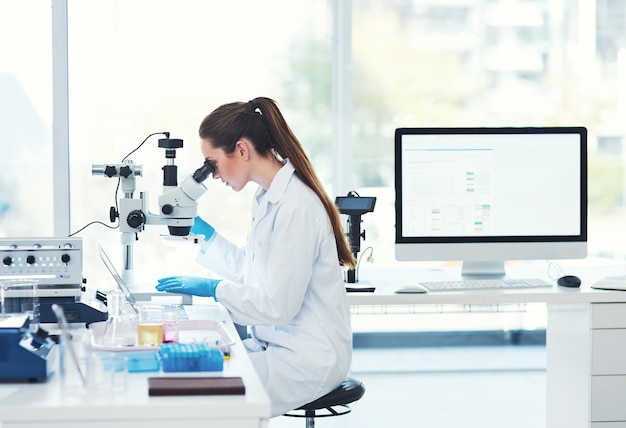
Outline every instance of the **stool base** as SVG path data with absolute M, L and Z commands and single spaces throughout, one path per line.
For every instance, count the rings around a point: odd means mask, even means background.
M 306 428 L 315 428 L 315 418 L 332 417 L 337 416 L 344 415 L 351 412 L 351 408 L 347 405 L 335 405 L 337 406 L 327 407 L 322 409 L 310 410 L 294 410 L 287 413 L 283 414 L 283 416 L 299 418 L 306 418 Z

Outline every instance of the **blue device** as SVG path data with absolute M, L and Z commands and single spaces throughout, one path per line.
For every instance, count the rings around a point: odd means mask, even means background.
M 29 328 L 29 320 L 28 315 L 18 314 L 7 317 L 0 317 L 0 381 L 42 381 L 46 379 L 53 366 L 56 354 L 55 343 L 44 330 L 40 329 L 36 332 L 31 332 Z

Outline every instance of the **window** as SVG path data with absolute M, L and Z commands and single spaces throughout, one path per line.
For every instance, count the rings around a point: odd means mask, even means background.
M 50 34 L 51 30 L 50 4 L 46 2 L 27 3 L 16 0 L 0 2 L 0 90 L 0 147 L 2 151 L 0 158 L 0 235 L 13 237 L 48 236 L 53 233 L 53 186 L 51 125 L 52 121 L 52 70 Z

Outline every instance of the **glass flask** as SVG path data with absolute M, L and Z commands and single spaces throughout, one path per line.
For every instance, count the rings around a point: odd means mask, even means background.
M 109 347 L 121 347 L 134 346 L 136 342 L 137 329 L 135 316 L 123 313 L 123 306 L 126 300 L 124 295 L 120 291 L 116 291 L 107 295 L 108 319 L 107 319 L 103 337 L 102 345 Z

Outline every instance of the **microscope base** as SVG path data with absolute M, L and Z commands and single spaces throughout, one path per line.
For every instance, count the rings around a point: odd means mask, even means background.
M 345 282 L 344 280 L 344 284 L 347 292 L 375 292 L 375 286 L 369 281 L 357 281 L 353 283 Z

